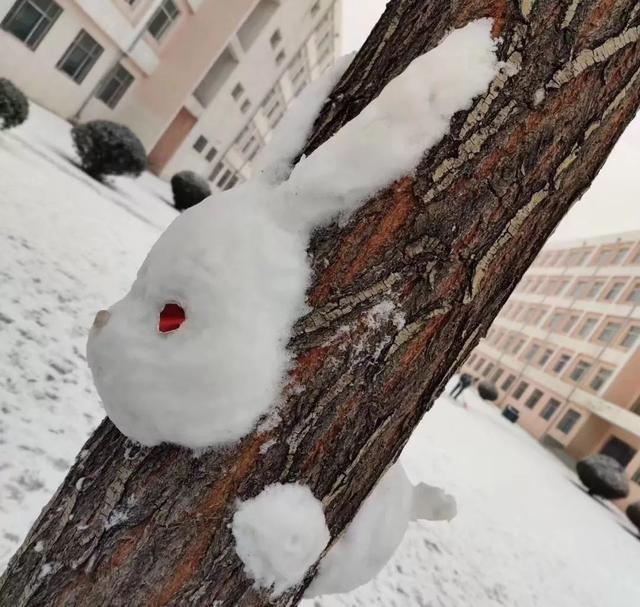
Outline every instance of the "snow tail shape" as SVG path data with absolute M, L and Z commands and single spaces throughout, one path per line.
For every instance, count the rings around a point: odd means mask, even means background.
M 441 521 L 450 521 L 457 515 L 457 505 L 454 497 L 446 493 L 441 488 L 422 483 L 420 483 L 414 487 L 412 499 L 412 520 L 418 520 Z
M 339 214 L 348 214 L 357 208 L 369 197 L 415 168 L 424 152 L 437 143 L 448 132 L 450 120 L 456 112 L 469 108 L 474 97 L 484 92 L 497 72 L 496 44 L 491 35 L 492 19 L 480 19 L 448 34 L 437 47 L 414 60 L 405 71 L 388 83 L 379 96 L 356 117 L 344 126 L 329 140 L 308 157 L 302 159 L 293 170 L 286 185 L 291 194 L 284 199 L 287 218 L 295 217 L 305 226 L 322 224 Z

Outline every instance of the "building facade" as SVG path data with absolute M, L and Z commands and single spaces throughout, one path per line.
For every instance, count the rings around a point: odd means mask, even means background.
M 251 164 L 289 104 L 308 83 L 333 64 L 339 47 L 341 0 L 139 0 L 0 0 L 0 74 L 13 80 L 32 100 L 65 118 L 75 121 L 106 119 L 126 124 L 136 133 L 148 151 L 152 170 L 165 178 L 182 169 L 194 170 L 224 190 L 251 175 Z
M 623 508 L 631 501 L 640 500 L 640 231 L 587 240 L 546 246 L 527 272 L 491 327 L 487 335 L 464 364 L 464 371 L 476 377 L 493 380 L 499 390 L 498 406 L 513 406 L 520 412 L 519 423 L 531 434 L 564 458 L 577 460 L 594 453 L 606 453 L 617 459 L 625 468 L 631 481 L 631 495 L 617 504 Z

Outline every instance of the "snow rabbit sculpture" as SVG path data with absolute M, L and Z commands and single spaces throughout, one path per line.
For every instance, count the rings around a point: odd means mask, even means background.
M 390 82 L 376 100 L 316 151 L 291 169 L 291 160 L 301 147 L 325 98 L 346 67 L 346 62 L 312 86 L 286 117 L 262 161 L 262 169 L 253 181 L 209 198 L 177 217 L 151 249 L 129 293 L 112 307 L 97 314 L 88 342 L 88 361 L 109 418 L 126 436 L 146 446 L 167 442 L 196 449 L 231 442 L 249 433 L 275 403 L 288 368 L 287 342 L 295 320 L 305 313 L 305 292 L 311 276 L 306 253 L 311 231 L 341 214 L 348 215 L 374 193 L 408 172 L 417 164 L 424 150 L 438 142 L 447 132 L 454 112 L 469 107 L 474 97 L 486 90 L 497 69 L 490 19 L 473 22 L 447 36 L 436 48 L 415 60 L 400 76 Z

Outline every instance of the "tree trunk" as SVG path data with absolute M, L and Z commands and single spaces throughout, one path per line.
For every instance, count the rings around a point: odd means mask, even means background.
M 412 431 L 452 373 L 468 356 L 563 215 L 590 184 L 640 102 L 640 11 L 636 0 L 394 0 L 326 105 L 304 152 L 308 154 L 364 107 L 412 59 L 436 45 L 446 31 L 481 17 L 494 17 L 494 34 L 501 37 L 499 58 L 510 63 L 507 74 L 494 80 L 487 95 L 453 119 L 450 135 L 426 154 L 416 171 L 367 204 L 344 226 L 333 225 L 316 233 L 311 245 L 315 278 L 308 295 L 312 311 L 298 322 L 290 346 L 296 361 L 278 425 L 256 431 L 232 447 L 195 457 L 186 450 L 170 447 L 147 449 L 133 446 L 106 420 L 86 444 L 61 488 L 43 512 L 0 582 L 0 605 L 92 606 L 107 605 L 295 605 L 304 585 L 272 602 L 245 577 L 229 528 L 235 500 L 255 496 L 267 483 L 296 481 L 308 485 L 325 506 L 327 521 L 334 539 L 347 524 L 380 475 L 399 454 Z M 391 318 L 378 327 L 366 323 L 366 312 L 382 300 L 391 300 L 407 321 L 400 331 Z

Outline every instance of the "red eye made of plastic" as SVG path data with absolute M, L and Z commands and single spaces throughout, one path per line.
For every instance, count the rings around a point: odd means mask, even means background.
M 177 330 L 182 324 L 186 318 L 184 310 L 180 305 L 173 303 L 167 303 L 160 313 L 158 329 L 163 333 L 171 332 Z

